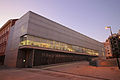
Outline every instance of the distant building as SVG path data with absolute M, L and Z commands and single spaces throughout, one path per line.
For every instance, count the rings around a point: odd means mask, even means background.
M 8 37 L 10 29 L 15 23 L 17 19 L 12 19 L 8 21 L 0 28 L 0 64 L 3 64 L 4 62 L 5 53 L 6 47 L 8 41 Z
M 120 34 L 120 29 L 118 32 L 119 36 Z
M 115 57 L 116 54 L 120 53 L 120 29 L 119 32 L 117 34 L 113 34 L 110 36 L 108 38 L 104 44 L 105 50 L 106 58 L 111 58 Z M 118 56 L 119 56 L 119 55 L 118 54 Z
M 58 63 L 75 61 L 88 60 L 91 58 L 101 56 L 103 56 L 104 50 L 104 45 L 100 42 L 86 36 L 82 34 L 68 28 L 62 25 L 48 19 L 30 11 L 24 15 L 18 20 L 15 23 L 10 29 L 10 33 L 8 39 L 8 43 L 5 52 L 5 60 L 4 64 L 11 67 L 29 67 L 42 65 L 49 64 L 53 64 Z
M 111 48 L 109 39 L 107 39 L 105 43 L 104 41 L 105 53 L 106 58 L 111 58 L 112 56 Z

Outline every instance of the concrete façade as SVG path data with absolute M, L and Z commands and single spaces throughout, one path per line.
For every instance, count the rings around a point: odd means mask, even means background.
M 104 52 L 104 45 L 100 42 L 97 41 L 82 34 L 70 29 L 55 22 L 45 18 L 37 14 L 30 11 L 29 11 L 18 20 L 16 21 L 15 25 L 12 26 L 14 27 L 11 27 L 7 45 L 5 53 L 5 60 L 4 64 L 10 67 L 30 67 L 42 65 L 47 64 L 52 64 L 64 62 L 76 61 L 85 60 L 94 57 L 98 56 L 102 56 Z

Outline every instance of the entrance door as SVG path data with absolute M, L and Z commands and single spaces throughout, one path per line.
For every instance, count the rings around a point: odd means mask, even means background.
M 33 60 L 34 54 L 33 49 L 23 49 L 19 50 L 17 61 L 17 67 L 24 68 L 22 67 L 27 68 L 31 68 L 33 65 Z
M 27 68 L 32 68 L 33 64 L 34 54 L 34 50 L 32 49 L 28 49 L 27 51 L 26 49 L 24 60 L 23 58 L 24 67 Z

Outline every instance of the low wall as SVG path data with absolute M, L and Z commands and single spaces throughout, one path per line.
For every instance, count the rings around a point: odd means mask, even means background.
M 116 58 L 112 59 L 98 59 L 92 60 L 88 63 L 93 66 L 106 67 L 110 67 L 117 66 L 117 62 Z M 119 60 L 120 62 L 120 57 Z

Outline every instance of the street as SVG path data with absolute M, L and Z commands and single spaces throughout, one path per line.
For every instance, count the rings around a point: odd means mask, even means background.
M 65 63 L 52 65 L 42 66 L 31 68 L 12 68 L 4 69 L 0 69 L 0 80 L 29 80 L 27 79 L 32 80 L 119 80 L 120 78 L 120 70 L 116 67 L 101 67 L 89 66 L 89 63 L 85 61 L 81 61 L 83 62 L 79 62 Z

